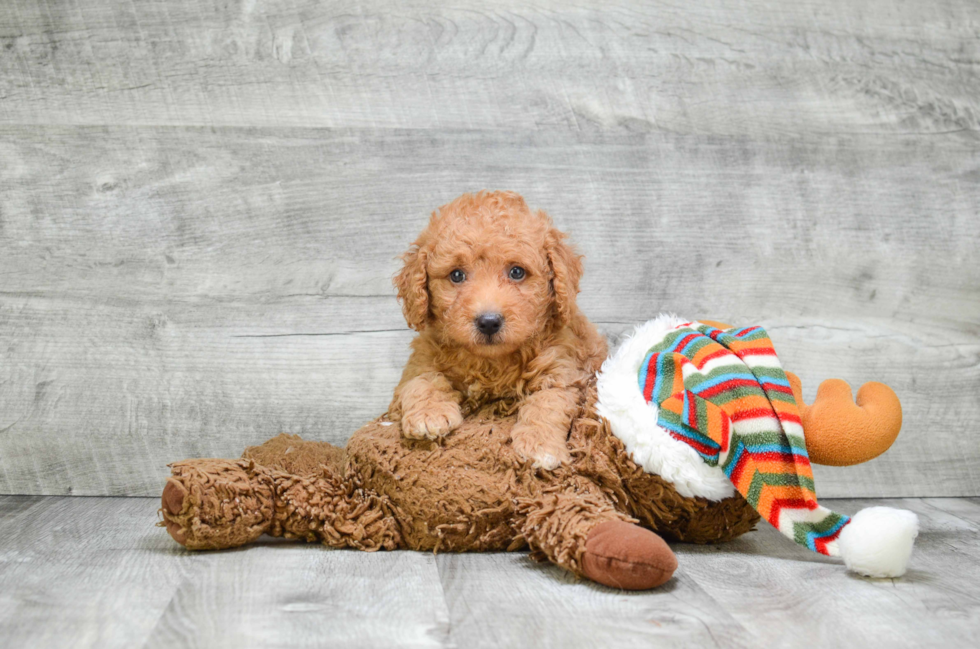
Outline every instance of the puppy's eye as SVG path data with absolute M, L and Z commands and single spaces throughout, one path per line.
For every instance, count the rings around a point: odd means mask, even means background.
M 449 277 L 451 281 L 456 284 L 462 283 L 466 279 L 466 275 L 461 269 L 455 269 L 450 272 Z
M 509 277 L 511 280 L 518 281 L 522 280 L 526 275 L 525 269 L 519 266 L 515 266 L 510 269 L 509 273 Z

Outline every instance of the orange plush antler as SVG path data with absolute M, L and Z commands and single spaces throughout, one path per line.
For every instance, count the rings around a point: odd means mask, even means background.
M 786 372 L 801 415 L 808 453 L 812 463 L 835 466 L 847 466 L 866 462 L 885 452 L 896 439 L 902 425 L 902 411 L 900 402 L 894 391 L 885 384 L 874 382 L 865 383 L 857 392 L 856 402 L 852 401 L 850 384 L 840 379 L 829 379 L 822 382 L 818 389 L 816 399 L 808 406 L 802 398 L 801 381 L 794 373 Z

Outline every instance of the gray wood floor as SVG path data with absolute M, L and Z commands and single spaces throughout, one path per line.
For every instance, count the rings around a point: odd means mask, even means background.
M 908 575 L 898 580 L 868 580 L 848 575 L 836 561 L 810 554 L 782 538 L 768 525 L 722 547 L 675 546 L 681 564 L 674 580 L 649 593 L 624 593 L 577 580 L 551 565 L 534 563 L 524 553 L 449 555 L 403 552 L 369 554 L 272 541 L 233 551 L 195 554 L 180 549 L 156 526 L 156 499 L 5 496 L 0 497 L 0 643 L 4 647 L 485 647 L 783 647 L 975 647 L 980 630 L 980 499 L 839 500 L 831 506 L 849 514 L 871 503 L 906 507 L 919 514 L 922 529 Z

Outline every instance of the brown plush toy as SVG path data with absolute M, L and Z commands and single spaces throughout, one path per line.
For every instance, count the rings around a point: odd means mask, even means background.
M 469 415 L 461 426 L 439 441 L 405 439 L 397 422 L 382 416 L 354 433 L 344 449 L 283 434 L 246 450 L 240 460 L 196 459 L 174 463 L 162 496 L 163 525 L 178 543 L 197 550 L 230 548 L 254 541 L 264 534 L 365 550 L 485 551 L 530 549 L 535 557 L 547 559 L 572 572 L 608 586 L 626 589 L 652 589 L 669 579 L 678 565 L 675 556 L 658 534 L 673 540 L 696 543 L 724 542 L 752 529 L 760 515 L 739 493 L 718 499 L 683 495 L 670 480 L 644 469 L 635 461 L 606 419 L 597 415 L 597 388 L 593 379 L 569 431 L 568 446 L 573 460 L 552 471 L 534 468 L 513 451 L 510 430 L 516 420 L 514 403 L 495 402 Z M 887 386 L 861 388 L 856 406 L 848 390 L 825 382 L 811 407 L 802 402 L 798 378 L 790 376 L 808 438 L 819 439 L 819 447 L 811 449 L 814 461 L 841 466 L 866 461 L 888 448 L 901 426 L 901 406 Z

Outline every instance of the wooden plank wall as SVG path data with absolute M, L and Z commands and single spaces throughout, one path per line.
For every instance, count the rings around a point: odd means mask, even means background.
M 170 461 L 192 456 L 229 456 L 282 430 L 341 444 L 358 425 L 384 410 L 411 340 L 389 286 L 396 260 L 434 208 L 466 190 L 516 189 L 572 233 L 588 260 L 581 305 L 613 337 L 662 310 L 768 326 L 787 367 L 801 374 L 811 396 L 819 379 L 883 380 L 895 386 L 906 406 L 906 429 L 890 453 L 860 469 L 817 470 L 818 490 L 828 496 L 980 496 L 980 263 L 980 7 L 971 0 L 924 2 L 821 0 L 673 3 L 457 0 L 450 3 L 184 0 L 168 2 L 8 0 L 0 4 L 0 493 L 157 495 Z

